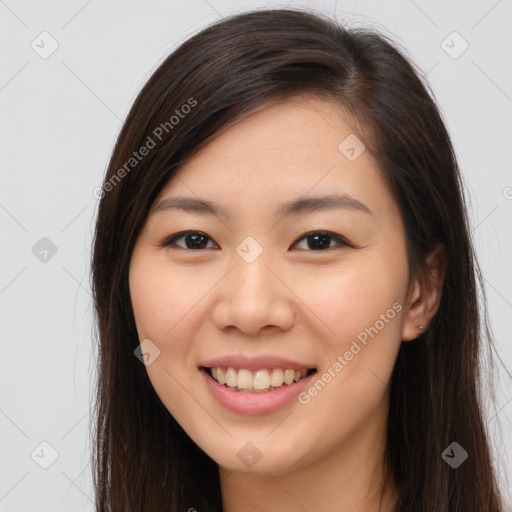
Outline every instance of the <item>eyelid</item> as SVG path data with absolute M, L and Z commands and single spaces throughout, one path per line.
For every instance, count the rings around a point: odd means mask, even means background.
M 321 253 L 322 252 L 327 252 L 340 247 L 344 247 L 357 248 L 344 237 L 331 231 L 323 230 L 312 230 L 301 235 L 293 242 L 292 247 L 302 240 L 315 235 L 329 236 L 333 240 L 337 241 L 339 245 L 325 249 L 316 250 L 308 249 L 301 249 L 300 251 Z M 165 248 L 171 247 L 175 249 L 181 249 L 190 252 L 199 252 L 209 249 L 189 249 L 176 245 L 173 241 L 189 234 L 198 234 L 204 236 L 215 243 L 218 246 L 214 239 L 204 232 L 197 230 L 186 230 L 174 234 L 166 238 L 160 245 Z

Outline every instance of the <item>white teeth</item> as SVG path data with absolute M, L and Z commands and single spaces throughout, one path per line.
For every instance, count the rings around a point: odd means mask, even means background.
M 237 387 L 240 389 L 249 389 L 253 387 L 253 379 L 252 374 L 249 370 L 241 369 L 240 369 L 238 373 L 237 382 Z
M 270 385 L 274 387 L 278 387 L 282 385 L 284 381 L 284 374 L 283 370 L 279 369 L 274 369 L 272 372 L 270 379 Z
M 233 368 L 228 368 L 225 377 L 227 386 L 232 387 L 238 386 L 237 385 L 237 374 Z
M 287 369 L 284 374 L 284 383 L 288 385 L 292 384 L 294 380 L 295 375 L 295 371 L 292 369 Z
M 275 389 L 283 385 L 290 385 L 306 377 L 308 373 L 308 369 L 302 369 L 298 370 L 292 369 L 260 369 L 254 372 L 247 369 L 236 369 L 232 367 L 225 368 L 217 367 L 210 369 L 212 377 L 222 385 L 225 385 L 230 388 L 235 388 L 240 391 L 256 393 Z
M 268 389 L 270 386 L 270 377 L 268 371 L 265 369 L 256 372 L 254 376 L 252 386 L 256 389 Z

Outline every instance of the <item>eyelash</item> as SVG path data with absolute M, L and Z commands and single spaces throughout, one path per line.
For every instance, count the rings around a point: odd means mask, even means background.
M 200 231 L 184 231 L 173 235 L 165 239 L 160 245 L 167 248 L 180 249 L 187 251 L 193 252 L 203 251 L 208 249 L 190 249 L 176 245 L 175 241 L 190 234 L 198 234 L 212 240 L 207 234 Z M 314 231 L 306 233 L 296 240 L 293 245 L 304 239 L 311 238 L 316 235 L 324 236 L 339 242 L 338 247 L 346 247 L 355 248 L 355 246 L 350 243 L 344 238 L 337 234 L 329 231 Z M 310 252 L 325 252 L 334 248 L 330 247 L 327 249 L 300 249 Z

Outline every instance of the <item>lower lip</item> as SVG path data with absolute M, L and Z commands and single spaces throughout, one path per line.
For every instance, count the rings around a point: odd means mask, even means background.
M 275 390 L 262 393 L 248 393 L 236 391 L 218 383 L 205 369 L 200 369 L 200 372 L 206 381 L 207 386 L 216 399 L 225 407 L 235 412 L 245 414 L 260 414 L 274 412 L 282 407 L 299 395 L 309 383 L 310 379 L 314 376 L 316 372 L 311 374 L 297 382 L 289 385 L 285 385 Z

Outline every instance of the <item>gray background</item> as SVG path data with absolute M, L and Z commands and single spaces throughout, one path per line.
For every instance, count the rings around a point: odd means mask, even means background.
M 93 497 L 89 448 L 90 407 L 95 376 L 96 353 L 92 347 L 92 312 L 89 279 L 90 246 L 97 203 L 93 190 L 100 185 L 118 132 L 135 96 L 154 69 L 176 46 L 205 25 L 231 13 L 267 6 L 285 6 L 276 2 L 211 0 L 167 1 L 82 1 L 38 2 L 0 1 L 0 38 L 3 51 L 0 72 L 1 165 L 0 218 L 2 232 L 0 278 L 0 308 L 2 320 L 2 356 L 0 360 L 0 511 L 93 511 Z M 309 6 L 338 17 L 350 26 L 370 25 L 398 41 L 427 76 L 452 135 L 469 196 L 472 232 L 485 279 L 490 319 L 494 329 L 498 350 L 506 366 L 512 369 L 512 349 L 509 320 L 512 315 L 512 248 L 510 232 L 512 213 L 512 176 L 510 160 L 512 99 L 511 42 L 512 0 L 458 2 L 395 0 L 390 2 L 362 1 L 289 2 L 291 6 Z M 512 480 L 512 387 L 502 371 L 496 409 L 488 409 L 486 421 L 496 450 L 501 456 L 500 476 L 509 487 Z

